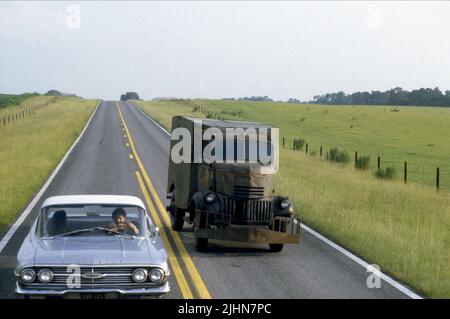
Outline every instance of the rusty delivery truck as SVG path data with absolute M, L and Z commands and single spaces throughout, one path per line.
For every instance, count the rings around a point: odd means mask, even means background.
M 181 231 L 185 223 L 192 224 L 195 237 L 195 250 L 206 251 L 208 246 L 208 240 L 216 240 L 249 243 L 267 243 L 271 252 L 280 252 L 286 243 L 297 244 L 300 239 L 300 223 L 294 216 L 294 210 L 289 197 L 275 194 L 274 183 L 276 169 L 271 170 L 266 162 L 261 162 L 259 153 L 251 158 L 250 150 L 254 150 L 252 143 L 267 144 L 266 153 L 270 155 L 272 165 L 279 149 L 273 146 L 272 126 L 263 123 L 193 118 L 195 117 L 176 116 L 172 117 L 172 132 L 167 189 L 167 198 L 171 200 L 167 208 L 171 216 L 172 228 L 176 231 Z M 242 135 L 240 146 L 237 131 Z M 264 136 L 261 132 L 265 133 L 265 140 L 259 137 Z M 241 158 L 237 158 L 241 149 Z M 256 139 L 251 138 L 257 133 Z M 214 140 L 214 147 L 210 146 Z

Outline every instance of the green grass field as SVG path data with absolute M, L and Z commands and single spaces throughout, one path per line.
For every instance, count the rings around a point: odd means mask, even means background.
M 450 298 L 450 193 L 444 189 L 438 194 L 433 186 L 426 185 L 426 181 L 416 177 L 418 182 L 405 184 L 400 180 L 386 181 L 375 178 L 372 172 L 355 170 L 352 165 L 334 164 L 314 156 L 285 148 L 281 150 L 279 174 L 276 181 L 277 193 L 289 195 L 293 201 L 296 213 L 302 221 L 371 263 L 379 264 L 382 270 L 430 297 L 439 298 Z M 445 157 L 449 158 L 450 148 L 445 145 L 450 128 L 450 109 L 398 107 L 399 112 L 390 112 L 394 107 L 361 107 L 305 105 L 280 103 L 234 102 L 206 100 L 196 101 L 210 110 L 228 118 L 263 121 L 280 127 L 280 135 L 292 139 L 297 137 L 306 139 L 318 155 L 317 146 L 322 145 L 326 147 L 338 146 L 349 151 L 356 150 L 361 154 L 375 156 L 379 154 L 394 161 L 408 161 L 432 165 L 445 162 Z M 200 112 L 194 112 L 185 106 L 171 102 L 137 102 L 143 110 L 169 130 L 173 115 L 186 115 L 204 117 Z
M 21 112 L 34 106 L 45 104 L 45 103 L 53 100 L 56 98 L 53 96 L 48 96 L 40 95 L 42 96 L 37 96 L 21 100 L 19 104 L 9 104 L 3 108 L 0 108 L 0 127 L 3 123 L 3 118 L 8 116 L 13 117 L 17 114 Z
M 85 100 L 77 98 L 68 98 L 58 97 L 56 102 L 24 118 L 4 127 L 0 125 L 0 181 L 0 232 L 4 229 L 38 190 L 48 177 L 80 133 L 97 104 L 98 100 Z M 0 110 L 0 118 L 14 109 L 43 102 L 50 97 L 39 96 L 31 98 L 23 102 L 21 106 L 15 106 Z
M 368 155 L 371 159 L 371 170 L 375 171 L 377 163 L 377 156 L 381 156 L 381 167 L 395 166 L 398 178 L 403 179 L 403 162 L 408 161 L 408 181 L 435 185 L 436 179 L 436 168 L 440 167 L 440 187 L 450 191 L 450 148 L 448 144 L 450 133 L 450 108 L 382 106 L 332 106 L 261 102 L 240 102 L 213 100 L 197 100 L 199 104 L 206 106 L 209 110 L 231 119 L 256 119 L 270 123 L 280 128 L 280 134 L 286 137 L 287 146 L 292 147 L 292 138 L 304 138 L 309 144 L 309 150 L 318 154 L 320 146 L 327 150 L 334 146 L 347 151 L 352 159 L 356 150 L 359 155 Z M 242 111 L 238 116 L 232 116 L 233 111 Z

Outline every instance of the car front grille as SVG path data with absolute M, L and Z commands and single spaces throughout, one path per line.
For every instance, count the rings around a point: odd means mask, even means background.
M 42 269 L 50 269 L 54 275 L 53 279 L 50 283 L 44 284 L 42 283 L 36 278 L 33 283 L 21 283 L 24 287 L 32 289 L 77 289 L 114 288 L 133 289 L 150 287 L 159 285 L 148 281 L 141 283 L 133 282 L 132 275 L 133 270 L 140 267 L 103 267 L 99 266 L 89 267 L 80 267 L 80 270 L 78 279 L 80 286 L 73 286 L 76 282 L 74 270 L 69 271 L 67 267 L 59 267 L 35 267 L 36 274 Z M 151 268 L 142 266 L 150 272 Z
M 266 224 L 272 222 L 273 213 L 272 200 L 240 200 L 229 198 L 224 198 L 224 212 L 232 216 L 232 223 L 241 224 Z

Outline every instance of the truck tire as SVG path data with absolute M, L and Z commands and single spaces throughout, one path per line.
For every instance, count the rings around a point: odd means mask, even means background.
M 176 231 L 180 231 L 183 229 L 184 223 L 184 211 L 179 210 L 181 209 L 176 208 L 175 212 L 171 215 L 172 217 L 172 229 Z
M 279 244 L 271 243 L 270 245 L 269 243 L 270 251 L 275 253 L 280 252 L 283 250 L 284 244 Z M 286 232 L 286 224 L 281 224 L 280 226 L 279 222 L 276 221 L 275 224 L 275 230 L 283 232 Z M 272 226 L 268 226 L 270 227 L 268 228 L 272 230 Z
M 196 238 L 195 245 L 195 250 L 198 252 L 203 252 L 207 251 L 208 245 L 208 238 Z
M 269 244 L 270 250 L 272 252 L 281 252 L 284 246 L 284 244 Z
M 180 231 L 183 229 L 184 223 L 184 215 L 185 215 L 184 211 L 176 207 L 175 202 L 175 198 L 172 194 L 170 205 L 171 209 L 171 221 L 172 229 L 176 231 Z

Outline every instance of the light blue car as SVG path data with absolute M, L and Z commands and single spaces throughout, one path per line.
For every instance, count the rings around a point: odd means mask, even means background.
M 148 215 L 143 203 L 139 198 L 131 196 L 101 195 L 51 196 L 43 204 L 39 215 L 31 228 L 18 253 L 15 273 L 17 280 L 16 293 L 28 297 L 60 296 L 67 298 L 102 298 L 131 296 L 136 297 L 160 296 L 170 291 L 168 279 L 170 272 L 167 260 L 167 255 L 159 235 L 159 230 Z M 114 211 L 122 211 L 122 222 L 119 226 L 113 218 Z

